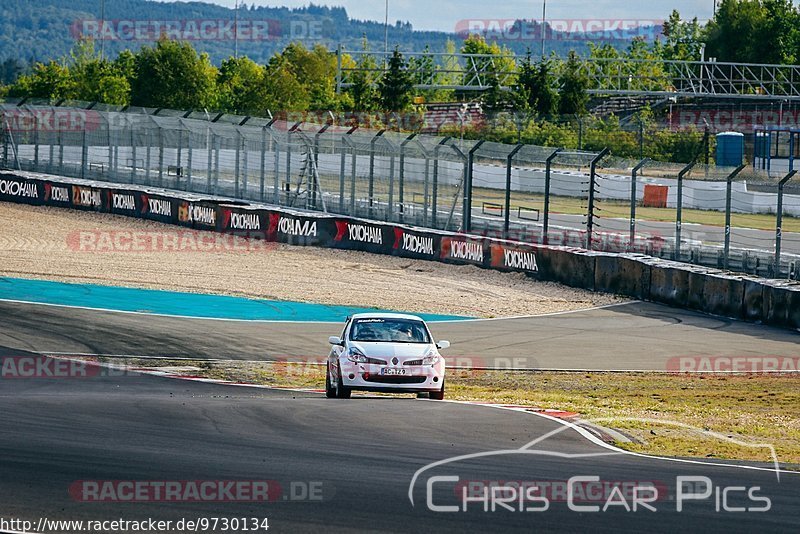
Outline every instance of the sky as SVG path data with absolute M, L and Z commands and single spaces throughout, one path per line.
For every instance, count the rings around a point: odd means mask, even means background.
M 542 19 L 542 0 L 389 0 L 389 20 L 392 24 L 398 20 L 411 22 L 415 29 L 426 30 L 454 31 L 459 22 L 467 20 L 533 18 Z M 710 19 L 715 0 L 671 0 L 667 2 L 660 1 L 602 0 L 548 0 L 547 5 L 547 19 L 573 20 L 578 19 L 605 20 L 631 20 L 642 21 L 666 19 L 673 9 L 677 9 L 685 20 L 695 17 L 701 20 Z M 351 18 L 384 22 L 386 3 L 382 0 L 313 0 L 314 5 L 344 6 Z M 254 0 L 244 0 L 247 5 L 299 7 L 307 5 L 309 0 L 282 0 L 276 1 Z M 203 0 L 230 7 L 234 6 L 235 0 Z

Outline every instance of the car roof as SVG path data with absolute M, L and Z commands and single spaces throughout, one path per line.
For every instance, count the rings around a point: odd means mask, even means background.
M 375 312 L 373 313 L 363 313 L 353 314 L 350 318 L 354 320 L 365 319 L 403 319 L 412 320 L 423 321 L 423 319 L 415 315 L 396 313 Z

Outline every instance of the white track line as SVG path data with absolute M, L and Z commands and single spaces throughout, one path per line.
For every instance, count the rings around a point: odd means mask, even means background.
M 430 321 L 434 324 L 451 323 L 485 322 L 534 318 L 557 316 L 605 309 L 642 302 L 638 300 L 629 300 L 626 301 L 578 309 L 557 312 L 503 317 L 485 318 L 475 318 L 455 320 Z
M 134 311 L 63 304 L 58 304 L 12 299 L 0 298 L 0 302 L 37 305 L 103 312 L 186 319 L 210 320 L 215 321 L 261 323 L 319 324 L 341 324 L 341 321 L 306 321 L 226 318 L 208 317 Z M 538 314 L 489 318 L 476 318 L 454 319 L 427 321 L 433 324 L 496 321 L 532 318 L 555 316 L 598 310 L 639 302 L 641 301 L 633 300 L 586 308 Z
M 446 369 L 453 371 L 494 371 L 517 372 L 546 372 L 565 373 L 654 374 L 685 375 L 773 375 L 796 374 L 800 373 L 800 369 L 782 369 L 751 371 L 717 370 L 673 371 L 662 369 L 615 369 L 581 368 L 515 367 L 489 367 L 485 366 L 477 367 L 451 366 L 446 365 Z M 118 354 L 70 352 L 38 350 L 33 352 L 47 356 L 62 357 L 91 357 L 102 358 L 159 360 L 176 361 L 192 361 L 238 363 L 253 363 L 303 365 L 308 366 L 323 366 L 327 364 L 323 361 L 303 361 L 291 356 L 281 357 L 286 359 L 274 359 L 262 360 L 209 358 L 183 356 Z
M 800 475 L 800 472 L 790 471 L 779 469 L 737 464 L 729 464 L 659 456 L 633 452 L 616 447 L 602 440 L 584 428 L 573 423 L 550 415 L 544 412 L 532 411 L 526 408 L 512 407 L 469 401 L 445 400 L 440 401 L 428 400 L 429 402 L 459 404 L 511 411 L 539 416 L 558 423 L 573 430 L 592 443 L 616 453 L 649 459 L 706 466 L 741 469 L 776 473 L 779 480 L 781 472 L 793 475 Z M 179 375 L 142 370 L 138 369 L 132 372 L 173 379 L 209 383 L 226 386 L 246 387 L 284 391 L 291 391 L 303 393 L 318 393 L 322 391 L 306 388 L 286 388 L 255 384 L 227 382 L 222 380 L 190 377 L 183 377 Z
M 67 308 L 102 312 L 127 314 L 184 319 L 210 320 L 215 321 L 238 322 L 263 323 L 286 323 L 309 324 L 341 324 L 341 321 L 296 321 L 274 320 L 252 319 L 219 318 L 213 317 L 191 316 L 184 315 L 156 313 L 102 308 L 61 304 L 46 303 L 13 299 L 0 298 L 0 302 L 5 302 Z

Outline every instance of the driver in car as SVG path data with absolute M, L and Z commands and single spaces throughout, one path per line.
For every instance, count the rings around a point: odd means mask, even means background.
M 396 340 L 400 342 L 409 341 L 414 341 L 415 339 L 413 330 L 411 324 L 404 324 L 399 327 L 398 333 L 398 340 Z

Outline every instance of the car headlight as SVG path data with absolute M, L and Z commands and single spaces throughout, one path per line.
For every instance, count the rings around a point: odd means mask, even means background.
M 441 357 L 435 348 L 431 348 L 422 359 L 422 365 L 434 365 L 438 362 Z
M 364 353 L 355 347 L 351 347 L 347 353 L 347 359 L 352 362 L 357 363 L 366 363 L 370 360 Z

